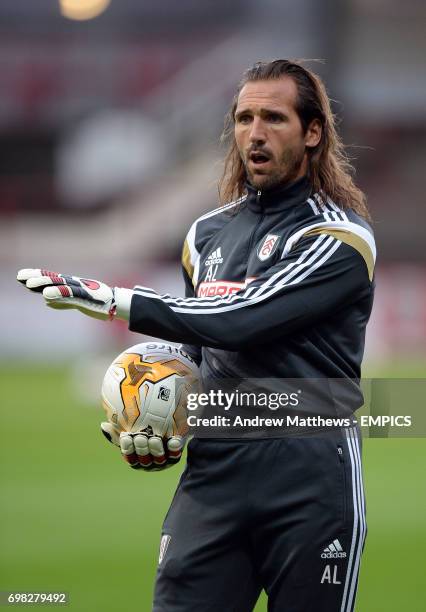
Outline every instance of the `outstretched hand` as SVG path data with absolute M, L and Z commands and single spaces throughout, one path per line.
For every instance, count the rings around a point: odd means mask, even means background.
M 112 288 L 100 281 L 62 274 L 43 269 L 21 269 L 17 275 L 17 280 L 32 291 L 42 293 L 47 306 L 56 309 L 77 309 L 89 316 L 103 320 L 112 319 L 117 315 L 117 295 L 121 298 L 120 318 L 128 319 L 132 292 L 130 289 Z

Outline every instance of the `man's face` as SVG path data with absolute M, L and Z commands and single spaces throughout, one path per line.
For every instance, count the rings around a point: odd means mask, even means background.
M 296 180 L 307 173 L 307 161 L 306 146 L 311 146 L 310 139 L 312 135 L 309 130 L 304 134 L 300 120 L 295 109 L 297 90 L 296 85 L 292 78 L 286 76 L 276 80 L 270 80 L 249 82 L 244 85 L 239 95 L 235 116 L 235 135 L 236 143 L 250 183 L 259 190 L 268 189 Z M 319 135 L 318 142 L 321 134 L 319 126 Z

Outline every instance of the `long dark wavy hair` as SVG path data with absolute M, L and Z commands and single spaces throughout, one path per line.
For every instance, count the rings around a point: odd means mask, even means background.
M 237 147 L 234 134 L 235 114 L 239 94 L 244 85 L 248 82 L 277 79 L 288 76 L 293 79 L 297 87 L 296 111 L 300 119 L 304 133 L 315 118 L 321 123 L 322 131 L 320 142 L 314 147 L 308 149 L 308 170 L 314 192 L 327 195 L 343 208 L 351 209 L 366 219 L 370 219 L 365 194 L 355 185 L 353 178 L 355 171 L 336 128 L 336 122 L 325 87 L 319 76 L 306 68 L 298 61 L 279 59 L 269 62 L 258 62 L 246 71 L 240 83 L 230 109 L 225 118 L 225 125 L 221 140 L 229 144 L 224 163 L 223 173 L 219 183 L 220 202 L 225 203 L 241 197 L 245 192 L 246 171 Z

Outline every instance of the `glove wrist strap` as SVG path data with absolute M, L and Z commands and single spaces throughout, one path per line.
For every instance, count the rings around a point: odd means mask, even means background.
M 115 317 L 122 320 L 129 321 L 130 315 L 130 310 L 131 302 L 133 294 L 133 290 L 126 288 L 121 288 L 117 287 L 114 289 L 115 299 L 115 306 L 116 308 Z

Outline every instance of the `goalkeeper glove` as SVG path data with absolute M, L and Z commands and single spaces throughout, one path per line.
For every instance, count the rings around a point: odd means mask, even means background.
M 121 449 L 122 456 L 125 460 L 132 468 L 137 469 L 141 468 L 147 471 L 157 471 L 166 469 L 179 462 L 182 454 L 185 443 L 185 439 L 177 435 L 162 439 L 161 437 L 144 432 L 138 432 L 134 433 L 122 431 L 121 432 L 109 422 L 104 422 L 100 424 L 102 432 L 107 439 Z
M 31 290 L 37 292 L 42 292 L 48 306 L 57 309 L 77 309 L 89 316 L 104 320 L 116 318 L 128 320 L 130 313 L 130 306 L 133 290 L 124 288 L 112 288 L 102 282 L 53 272 L 43 269 L 21 269 L 17 275 L 17 280 Z

